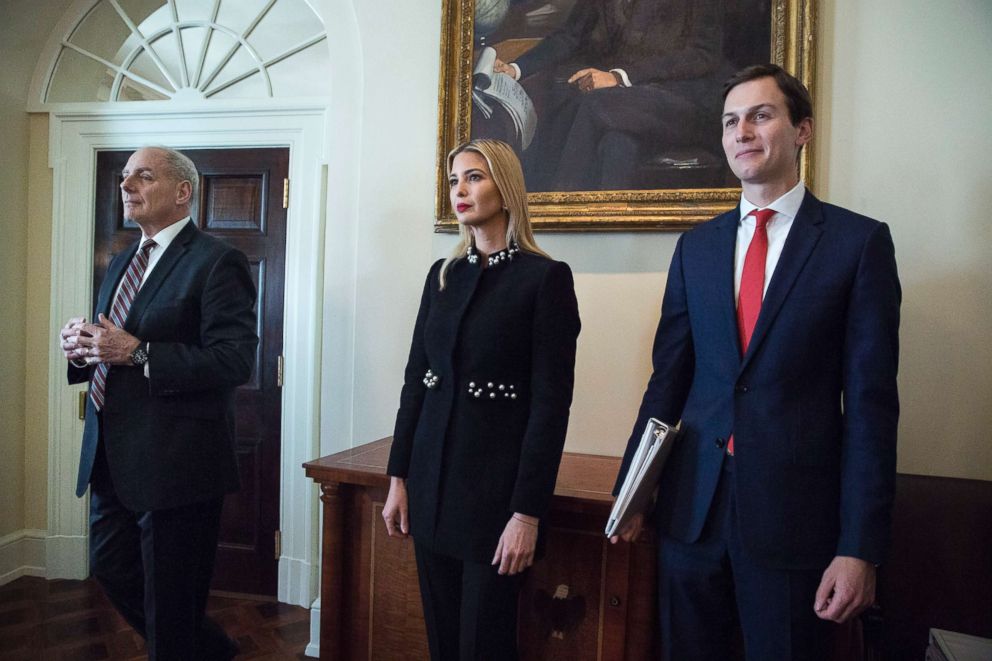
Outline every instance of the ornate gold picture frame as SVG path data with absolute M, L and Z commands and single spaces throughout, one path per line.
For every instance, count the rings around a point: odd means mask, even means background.
M 574 6 L 572 0 L 442 0 L 441 60 L 439 86 L 439 122 L 436 175 L 437 184 L 435 232 L 456 231 L 457 225 L 448 198 L 446 155 L 453 147 L 477 136 L 492 137 L 473 129 L 473 116 L 479 119 L 478 105 L 473 106 L 473 74 L 483 49 L 489 45 L 508 61 L 541 40 L 533 37 L 535 20 L 544 20 L 549 8 Z M 712 185 L 712 175 L 708 186 L 651 188 L 651 179 L 641 179 L 642 186 L 627 189 L 557 190 L 545 187 L 542 192 L 530 192 L 528 197 L 534 229 L 564 231 L 655 230 L 683 230 L 736 206 L 741 190 L 728 172 L 718 173 L 719 185 Z M 815 17 L 813 0 L 688 0 L 689 12 L 708 2 L 726 13 L 719 50 L 726 50 L 727 38 L 741 40 L 760 33 L 759 52 L 763 52 L 763 38 L 768 37 L 768 59 L 792 72 L 814 93 Z M 510 6 L 510 11 L 526 12 L 530 39 L 504 38 L 501 42 L 499 29 L 489 43 L 476 32 L 476 2 L 490 20 L 496 5 Z M 758 9 L 762 25 L 766 17 L 770 23 L 767 30 L 745 32 L 738 22 L 741 11 L 749 11 L 748 6 Z M 657 158 L 653 167 L 669 167 L 691 171 L 698 158 Z M 802 152 L 800 172 L 807 185 L 812 185 L 812 151 L 809 144 Z M 708 158 L 711 169 L 725 167 L 722 154 L 710 148 Z M 715 112 L 705 131 L 712 127 L 713 137 L 719 138 L 719 112 Z M 689 181 L 681 171 L 668 182 Z M 611 2 L 616 0 L 573 0 L 577 3 Z M 628 0 L 628 6 L 655 0 Z M 712 92 L 719 103 L 719 86 Z M 738 12 L 737 18 L 728 13 L 732 10 Z M 565 85 L 563 77 L 554 82 Z M 492 34 L 492 25 L 485 27 Z M 753 11 L 746 16 L 754 19 Z

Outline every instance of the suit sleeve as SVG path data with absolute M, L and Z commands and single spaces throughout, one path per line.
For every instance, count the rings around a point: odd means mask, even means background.
M 615 496 L 622 485 L 648 420 L 655 417 L 668 424 L 676 424 L 681 418 L 693 375 L 695 359 L 683 269 L 683 237 L 679 240 L 674 253 L 668 275 L 659 323 L 654 340 L 652 355 L 653 370 L 645 391 L 633 429 L 628 441 L 613 491 Z
M 409 355 L 404 375 L 404 383 L 401 390 L 400 399 L 393 435 L 393 440 L 387 467 L 387 475 L 406 478 L 408 472 L 414 436 L 419 419 L 425 394 L 425 387 L 422 381 L 428 368 L 428 364 L 424 341 L 424 328 L 430 309 L 432 288 L 439 287 L 438 275 L 439 269 L 443 261 L 439 260 L 430 270 L 426 279 L 414 328 Z
M 235 387 L 248 381 L 253 369 L 257 344 L 255 304 L 256 294 L 247 260 L 243 253 L 232 249 L 221 254 L 208 273 L 199 301 L 199 343 L 154 342 L 150 352 L 149 386 L 151 395 L 163 395 Z
M 591 32 L 598 18 L 594 2 L 583 1 L 575 4 L 563 26 L 545 37 L 538 44 L 515 61 L 521 71 L 521 77 L 525 77 L 566 60 L 582 47 L 586 35 Z
M 522 443 L 518 470 L 511 502 L 512 511 L 541 518 L 547 512 L 553 493 L 564 444 L 573 392 L 576 347 L 580 324 L 572 274 L 568 264 L 554 261 L 544 275 L 536 300 L 532 336 L 532 358 L 530 384 L 530 412 Z
M 897 427 L 899 411 L 897 380 L 901 292 L 890 232 L 886 224 L 879 224 L 866 241 L 850 295 L 843 353 L 843 385 L 844 433 L 841 460 L 841 494 L 840 517 L 841 531 L 836 554 L 857 557 L 876 564 L 881 562 L 888 546 L 891 533 L 891 514 L 895 485 Z

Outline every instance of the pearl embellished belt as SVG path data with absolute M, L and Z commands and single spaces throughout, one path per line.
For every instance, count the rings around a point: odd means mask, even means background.
M 521 384 L 510 383 L 503 381 L 478 379 L 469 381 L 467 385 L 467 394 L 471 397 L 477 399 L 502 400 L 518 400 L 518 395 L 522 397 L 522 388 Z M 428 369 L 421 381 L 428 390 L 436 390 L 441 382 L 441 376 Z
M 518 396 L 516 385 L 512 384 L 500 383 L 492 381 L 469 381 L 467 390 L 468 394 L 475 398 L 482 398 L 486 397 L 491 400 L 500 399 L 516 400 Z

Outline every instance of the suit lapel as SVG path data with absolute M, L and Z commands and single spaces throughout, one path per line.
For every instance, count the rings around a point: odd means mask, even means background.
M 173 240 L 155 266 L 151 273 L 141 287 L 132 304 L 125 322 L 125 329 L 133 330 L 148 304 L 153 300 L 157 292 L 171 271 L 181 259 L 184 254 L 188 251 L 190 242 L 196 237 L 198 231 L 192 222 L 187 222 L 187 224 Z
M 140 240 L 113 258 L 110 263 L 99 292 L 94 311 L 93 323 L 97 323 L 97 315 L 101 313 L 109 318 L 112 299 L 119 283 L 138 248 Z
M 757 351 L 823 232 L 819 226 L 823 221 L 821 203 L 807 190 L 802 204 L 790 230 L 778 262 L 764 297 L 758 319 L 747 351 L 742 360 L 741 370 L 745 369 L 751 358 Z
M 714 263 L 704 267 L 712 272 L 712 280 L 715 286 L 714 293 L 715 308 L 717 312 L 717 336 L 727 338 L 726 349 L 735 362 L 739 361 L 740 349 L 737 328 L 734 286 L 734 270 L 738 223 L 740 216 L 739 206 L 716 221 L 717 229 L 716 244 L 714 248 Z

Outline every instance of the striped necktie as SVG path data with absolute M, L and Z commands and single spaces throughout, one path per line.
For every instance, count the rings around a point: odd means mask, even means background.
M 125 273 L 111 310 L 110 319 L 112 323 L 119 327 L 123 327 L 131 306 L 141 286 L 151 250 L 158 244 L 152 239 L 148 239 L 142 244 L 133 257 Z M 110 367 L 105 363 L 98 363 L 91 379 L 90 396 L 97 410 L 102 410 L 105 401 L 106 379 Z

